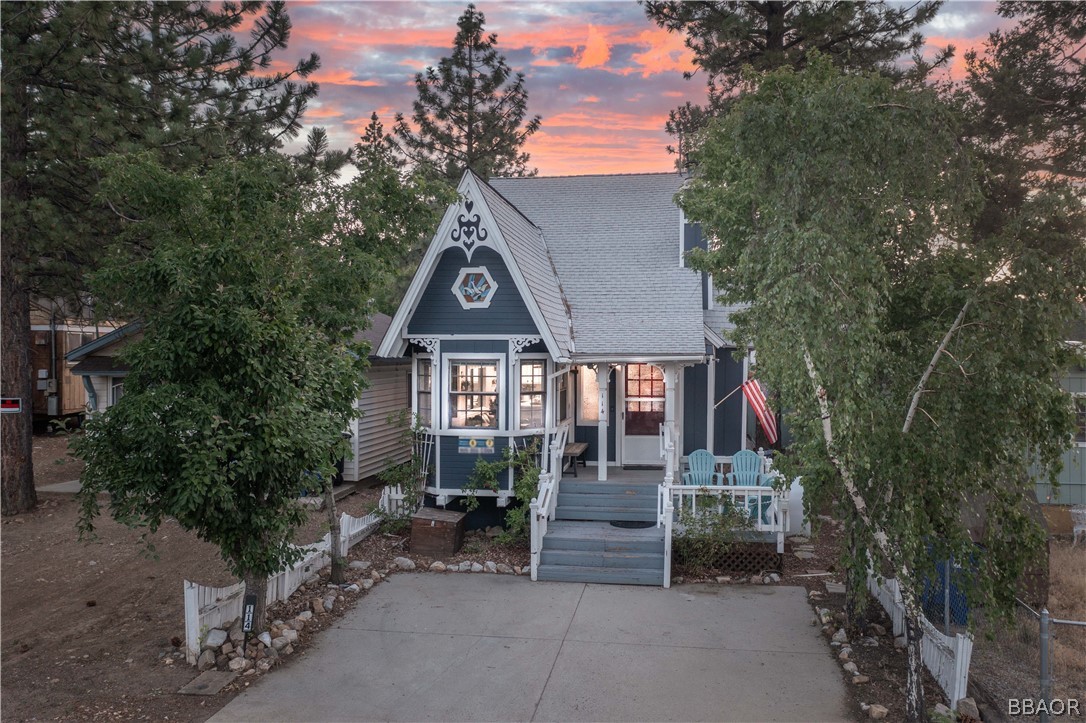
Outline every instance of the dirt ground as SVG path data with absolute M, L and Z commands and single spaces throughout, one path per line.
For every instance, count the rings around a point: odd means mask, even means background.
M 104 517 L 97 523 L 98 541 L 81 543 L 76 532 L 77 507 L 73 496 L 39 492 L 39 505 L 35 512 L 3 519 L 0 528 L 0 668 L 1 675 L 0 716 L 5 720 L 176 720 L 203 721 L 229 700 L 222 695 L 212 699 L 177 695 L 176 691 L 195 677 L 195 670 L 173 657 L 184 636 L 183 579 L 218 586 L 234 582 L 215 548 L 168 521 L 151 538 L 157 553 L 157 560 L 142 555 L 139 534 Z M 36 486 L 77 479 L 82 464 L 65 456 L 67 438 L 42 436 L 34 438 Z M 368 489 L 342 500 L 338 509 L 359 516 L 373 508 L 380 491 Z M 322 513 L 314 513 L 298 542 L 310 543 L 324 534 Z

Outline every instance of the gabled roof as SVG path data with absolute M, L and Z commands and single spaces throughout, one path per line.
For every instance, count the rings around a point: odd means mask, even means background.
M 679 265 L 683 218 L 673 199 L 684 179 L 676 173 L 639 174 L 491 179 L 490 185 L 541 230 L 569 306 L 576 343 L 575 360 L 602 360 L 609 358 L 702 358 L 706 351 L 700 274 Z
M 65 359 L 69 361 L 78 361 L 96 352 L 104 349 L 142 330 L 142 322 L 136 321 L 120 327 L 92 341 L 80 346 L 66 354 Z
M 376 353 L 380 357 L 400 356 L 405 352 L 407 326 L 442 254 L 447 248 L 460 247 L 470 258 L 475 248 L 489 247 L 501 254 L 540 336 L 555 360 L 569 360 L 573 347 L 570 320 L 559 282 L 540 229 L 471 170 L 464 173 L 458 186 L 460 201 L 449 206 L 419 267 Z

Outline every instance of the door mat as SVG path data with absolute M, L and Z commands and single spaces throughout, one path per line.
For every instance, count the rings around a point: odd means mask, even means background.
M 611 521 L 610 525 L 618 528 L 629 529 L 644 529 L 656 526 L 657 523 L 652 521 Z

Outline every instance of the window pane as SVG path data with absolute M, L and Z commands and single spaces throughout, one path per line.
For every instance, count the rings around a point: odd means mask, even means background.
M 419 359 L 417 363 L 418 374 L 417 381 L 417 397 L 416 404 L 418 421 L 422 426 L 429 427 L 432 423 L 432 362 L 428 359 Z
M 626 434 L 633 435 L 657 435 L 659 431 L 659 425 L 664 422 L 664 403 L 660 401 L 629 401 L 626 406 Z
M 545 403 L 545 371 L 546 365 L 543 360 L 522 360 L 519 365 L 520 369 L 520 391 L 519 424 L 521 429 L 543 428 L 545 421 L 544 417 Z
M 578 374 L 580 382 L 580 421 L 586 423 L 597 423 L 599 419 L 599 387 L 597 381 L 596 374 L 591 368 L 582 366 Z
M 479 428 L 498 429 L 499 403 L 497 362 L 454 362 L 450 364 L 449 396 L 450 426 L 462 428 Z

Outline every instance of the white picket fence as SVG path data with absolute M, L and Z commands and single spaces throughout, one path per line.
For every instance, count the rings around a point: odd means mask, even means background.
M 942 633 L 921 613 L 921 625 L 923 632 L 921 640 L 921 652 L 923 662 L 950 700 L 950 709 L 956 709 L 957 701 L 967 696 L 968 676 L 974 637 L 970 634 L 956 634 L 952 637 Z M 895 637 L 905 633 L 905 609 L 903 604 L 898 580 L 893 578 L 884 579 L 881 584 L 875 576 L 868 574 L 868 586 L 870 591 L 880 602 L 891 618 Z
M 241 616 L 244 590 L 244 582 L 221 588 L 207 587 L 184 580 L 186 658 L 189 664 L 196 664 L 202 639 L 207 632 Z M 295 564 L 268 579 L 266 604 L 285 601 L 305 580 L 330 563 L 331 534 L 327 533 L 320 542 L 299 548 L 304 552 L 302 558 Z M 381 516 L 375 512 L 359 519 L 344 513 L 340 516 L 341 536 L 340 554 L 345 556 L 348 550 L 375 530 L 380 522 Z
M 390 515 L 413 514 L 420 505 L 421 499 L 421 495 L 414 495 L 417 499 L 416 505 L 416 509 L 410 509 L 410 505 L 405 500 L 407 495 L 401 485 L 387 485 L 383 488 L 379 504 L 381 511 L 385 514 Z

